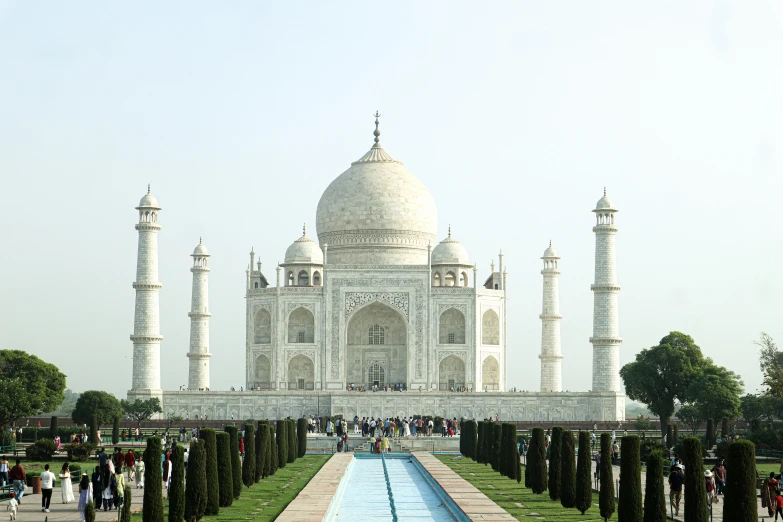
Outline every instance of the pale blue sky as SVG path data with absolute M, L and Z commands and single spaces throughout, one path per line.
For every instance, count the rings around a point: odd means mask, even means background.
M 212 389 L 244 385 L 244 273 L 251 245 L 260 256 L 268 278 L 305 221 L 312 231 L 318 198 L 329 183 L 372 145 L 372 112 L 381 110 L 382 145 L 428 186 L 439 208 L 440 240 L 450 224 L 486 278 L 491 260 L 502 247 L 509 272 L 508 387 L 539 388 L 541 255 L 551 237 L 560 254 L 564 389 L 590 389 L 593 257 L 592 210 L 605 184 L 619 209 L 617 243 L 623 365 L 673 329 L 691 334 L 709 357 L 741 374 L 751 392 L 761 384 L 754 340 L 762 330 L 783 341 L 781 258 L 783 109 L 783 9 L 779 2 L 491 2 L 375 2 L 28 2 L 0 0 L 0 167 L 6 219 L 0 261 L 0 348 L 25 349 L 61 366 L 74 390 L 101 388 L 122 396 L 130 386 L 136 250 L 135 207 L 150 181 L 161 206 L 160 258 L 163 383 L 169 389 L 186 382 L 191 280 L 189 256 L 201 235 L 212 253 L 210 282 Z

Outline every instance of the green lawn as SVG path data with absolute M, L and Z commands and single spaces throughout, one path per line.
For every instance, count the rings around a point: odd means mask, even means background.
M 524 487 L 524 479 L 519 485 L 516 481 L 501 476 L 488 465 L 478 464 L 470 459 L 455 460 L 453 455 L 436 455 L 436 457 L 465 479 L 518 520 L 523 521 L 535 520 L 537 516 L 530 514 L 537 513 L 545 520 L 549 521 L 566 522 L 578 521 L 589 522 L 603 522 L 598 510 L 598 496 L 594 493 L 592 506 L 583 517 L 580 512 L 575 509 L 564 509 L 559 502 L 550 501 L 548 493 L 537 495 Z M 617 520 L 615 515 L 611 520 Z
M 221 508 L 218 517 L 206 517 L 202 520 L 231 521 L 244 521 L 248 520 L 263 521 L 273 521 L 298 494 L 332 455 L 307 455 L 289 464 L 284 469 L 279 469 L 275 475 L 262 480 L 250 488 L 243 487 L 242 493 L 239 499 L 235 499 L 231 507 Z M 168 501 L 164 501 L 164 517 L 168 517 Z M 135 489 L 132 493 L 141 495 L 141 491 Z M 137 519 L 141 519 L 141 513 L 133 515 Z

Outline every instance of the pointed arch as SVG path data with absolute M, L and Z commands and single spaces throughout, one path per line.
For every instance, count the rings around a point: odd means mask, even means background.
M 438 287 L 442 286 L 441 276 L 439 272 L 435 272 L 433 276 L 433 285 L 434 287 Z
M 442 360 L 439 365 L 438 373 L 439 391 L 449 391 L 456 388 L 459 388 L 465 385 L 465 364 L 462 359 L 455 355 L 449 355 Z
M 314 343 L 314 317 L 312 312 L 302 307 L 297 307 L 288 317 L 288 343 Z
M 306 270 L 302 270 L 298 273 L 297 284 L 299 286 L 308 286 L 309 284 L 309 275 Z
M 315 271 L 313 274 L 313 279 L 312 284 L 315 286 L 320 286 L 321 284 L 321 276 L 319 271 Z
M 456 278 L 455 273 L 452 271 L 448 271 L 450 272 L 447 272 L 445 277 L 444 286 L 450 287 L 455 286 Z
M 314 389 L 314 363 L 310 358 L 301 354 L 293 357 L 288 364 L 288 388 L 296 390 L 310 390 Z
M 440 315 L 439 322 L 439 344 L 465 344 L 465 338 L 466 322 L 464 314 L 455 308 L 449 308 Z
M 254 344 L 271 344 L 271 315 L 269 311 L 263 308 L 259 308 L 254 315 Z
M 500 376 L 498 360 L 492 355 L 486 357 L 482 363 L 482 385 L 488 390 L 499 390 Z
M 482 344 L 489 345 L 499 345 L 500 333 L 500 323 L 498 315 L 494 310 L 490 309 L 482 315 Z
M 256 388 L 265 389 L 270 389 L 271 377 L 271 365 L 270 360 L 265 354 L 259 354 L 254 361 L 254 379 Z

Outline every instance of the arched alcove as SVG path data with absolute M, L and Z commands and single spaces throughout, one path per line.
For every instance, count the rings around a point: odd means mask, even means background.
M 486 390 L 499 390 L 500 376 L 498 359 L 491 355 L 485 358 L 482 364 L 482 383 Z
M 319 272 L 317 271 L 316 270 L 313 274 L 313 285 L 316 286 L 320 286 L 321 284 L 321 276 Z
M 271 315 L 266 309 L 261 308 L 256 311 L 254 318 L 254 343 L 259 344 L 271 344 Z
M 439 321 L 439 344 L 465 344 L 465 331 L 466 323 L 464 315 L 458 310 L 454 308 L 450 308 L 441 314 Z
M 314 364 L 312 360 L 304 355 L 299 354 L 293 357 L 288 364 L 288 388 L 298 390 L 312 390 L 314 387 Z
M 449 355 L 442 360 L 439 365 L 439 390 L 444 391 L 449 391 L 453 389 L 457 389 L 465 385 L 465 365 L 462 359 L 454 355 Z
M 314 316 L 310 311 L 300 306 L 292 312 L 288 318 L 288 343 L 314 343 Z
M 298 286 L 308 286 L 309 284 L 309 276 L 306 270 L 301 270 L 298 275 L 298 279 L 297 282 Z
M 254 366 L 254 373 L 255 389 L 270 389 L 271 379 L 271 364 L 269 358 L 265 355 L 261 354 L 255 359 Z
M 354 312 L 347 325 L 345 372 L 348 384 L 372 386 L 377 379 L 380 385 L 407 384 L 407 330 L 406 321 L 399 311 L 379 302 L 373 302 Z
M 497 314 L 494 310 L 490 309 L 482 315 L 482 344 L 489 345 L 499 345 L 500 333 L 500 322 Z

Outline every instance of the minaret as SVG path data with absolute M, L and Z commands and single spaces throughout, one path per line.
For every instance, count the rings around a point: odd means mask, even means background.
M 538 357 L 541 361 L 541 392 L 562 392 L 561 362 L 563 358 L 561 352 L 560 322 L 562 318 L 559 308 L 559 278 L 560 272 L 558 266 L 560 258 L 557 251 L 552 247 L 551 240 L 549 246 L 545 251 L 542 258 L 544 265 L 542 272 L 543 278 L 543 303 L 540 318 L 542 322 L 541 353 Z
M 133 363 L 132 392 L 161 392 L 160 344 L 163 338 L 160 334 L 159 291 L 162 286 L 158 281 L 158 233 L 161 228 L 158 222 L 158 214 L 161 209 L 155 197 L 151 195 L 149 184 L 148 191 L 136 208 L 139 212 L 139 222 L 134 226 L 139 233 L 136 282 L 132 284 L 136 292 L 134 330 L 130 338 L 134 344 Z
M 210 386 L 209 359 L 211 355 L 209 351 L 209 320 L 211 315 L 208 308 L 208 274 L 210 270 L 208 266 L 208 259 L 210 255 L 201 240 L 192 254 L 193 264 L 191 270 L 193 274 L 191 311 L 188 315 L 191 319 L 190 346 L 188 355 L 189 361 L 189 379 L 188 389 L 193 390 L 207 390 Z
M 604 188 L 604 195 L 598 202 L 593 211 L 596 215 L 596 224 L 593 228 L 596 238 L 595 265 L 595 283 L 591 286 L 594 296 L 593 336 L 589 339 L 593 346 L 593 391 L 608 391 L 623 392 L 619 374 L 619 346 L 622 341 L 619 335 L 618 304 L 618 293 L 620 289 L 616 279 L 615 236 L 618 230 L 615 224 L 615 215 L 618 211 L 607 196 Z

